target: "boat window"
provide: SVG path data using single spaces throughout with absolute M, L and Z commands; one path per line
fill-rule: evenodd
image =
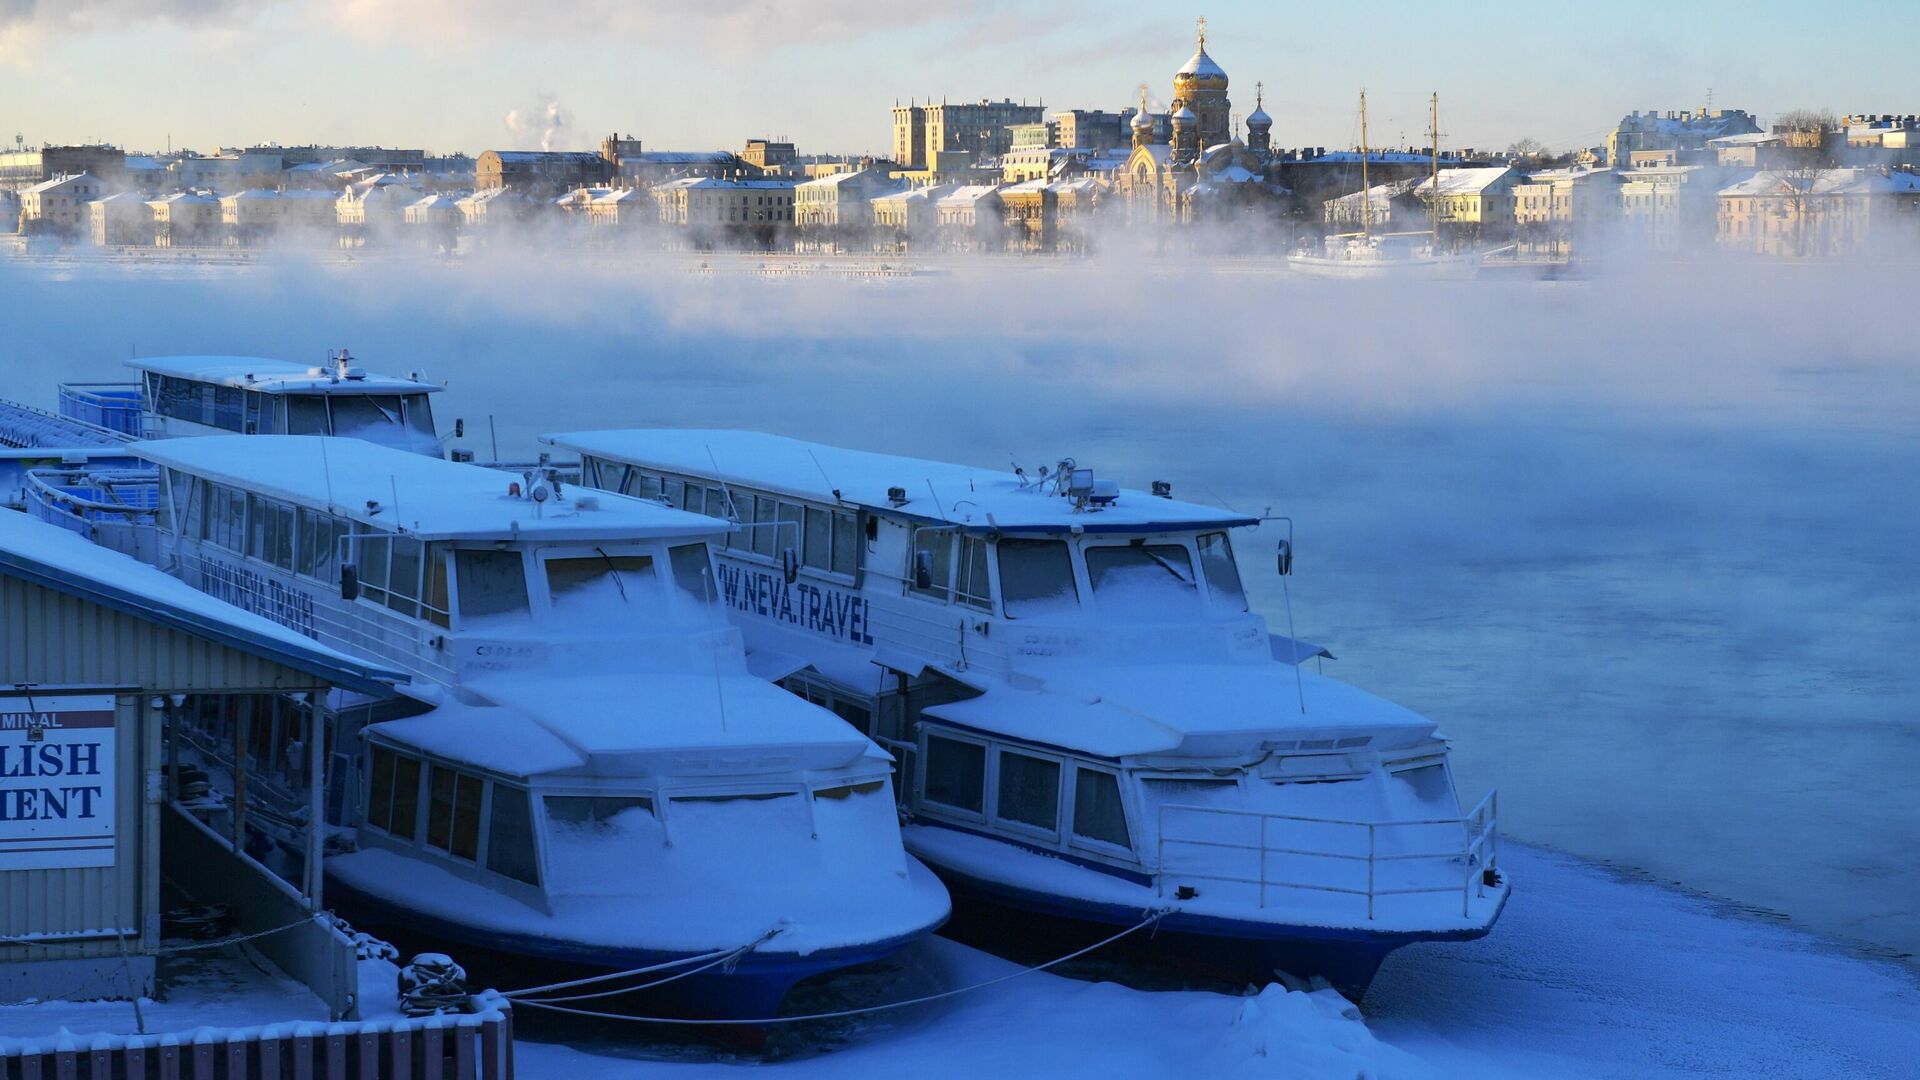
M 1217 806 L 1233 806 L 1239 803 L 1239 784 L 1237 779 L 1221 778 L 1142 778 L 1142 791 L 1155 802 L 1164 805 Z
M 1411 788 L 1415 796 L 1423 802 L 1444 802 L 1452 795 L 1445 765 L 1436 764 L 1396 772 L 1391 774 Z
M 1248 603 L 1231 549 L 1228 536 L 1224 531 L 1200 534 L 1197 541 L 1201 569 L 1205 577 L 1210 599 L 1219 611 L 1249 611 Z
M 871 781 L 819 789 L 814 792 L 816 798 L 842 800 L 857 795 L 865 795 L 877 792 L 887 786 L 884 780 Z
M 845 512 L 834 512 L 833 517 L 833 536 L 832 569 L 834 573 L 852 577 L 857 571 L 860 542 L 858 532 L 858 520 L 854 514 Z
M 703 513 L 707 516 L 728 521 L 732 520 L 732 514 L 728 506 L 727 492 L 720 488 L 707 488 Z
M 674 508 L 683 508 L 686 498 L 686 485 L 684 481 L 673 479 L 664 479 L 662 486 L 662 493 L 668 505 Z
M 428 395 L 421 393 L 404 396 L 404 419 L 408 428 L 430 440 L 437 438 L 437 433 L 435 427 Z
M 450 627 L 448 589 L 445 544 L 428 544 L 426 548 L 423 588 L 421 598 L 421 616 L 443 628 Z
M 677 504 L 677 508 L 693 513 L 702 513 L 704 509 L 704 487 L 697 483 L 687 482 L 680 485 L 680 499 Z
M 658 476 L 644 473 L 636 468 L 629 472 L 622 492 L 629 496 L 651 500 L 658 500 L 662 492 L 661 482 Z
M 244 392 L 237 387 L 215 386 L 213 390 L 213 407 L 211 417 L 212 425 L 227 431 L 243 432 Z
M 637 810 L 643 816 L 652 817 L 652 799 L 642 796 L 598 797 L 582 796 L 547 796 L 544 801 L 548 818 L 555 824 L 601 832 L 614 831 L 619 824 L 620 815 Z
M 394 536 L 390 542 L 391 557 L 388 583 L 387 606 L 393 610 L 409 617 L 417 617 L 419 613 L 419 597 L 422 581 L 422 545 L 419 540 L 404 536 Z
M 265 407 L 264 395 L 256 391 L 246 391 L 245 396 L 245 407 L 244 432 L 251 434 L 266 433 L 266 427 L 262 424 L 263 414 L 269 414 L 270 410 Z
M 1027 825 L 1051 832 L 1058 828 L 1060 762 L 1003 750 L 999 754 L 996 816 L 1002 819 Z
M 907 570 L 908 583 L 914 591 L 944 601 L 948 599 L 952 575 L 952 559 L 953 533 L 943 529 L 919 529 L 915 534 L 913 559 Z M 919 587 L 917 567 L 925 559 L 931 562 L 930 584 L 925 588 Z
M 548 558 L 544 562 L 553 610 L 561 615 L 584 615 L 596 612 L 627 614 L 644 606 L 655 586 L 654 559 L 647 555 L 624 554 L 614 555 L 597 552 L 591 555 Z
M 543 799 L 547 821 L 547 889 L 553 893 L 572 894 L 617 892 L 627 887 L 636 864 L 646 858 L 645 847 L 659 848 L 666 840 L 662 827 L 654 815 L 652 800 L 639 796 L 547 796 Z
M 417 822 L 421 763 L 418 759 L 396 753 L 377 746 L 371 756 L 371 770 L 367 820 L 369 824 L 401 839 L 412 840 L 415 835 Z
M 375 532 L 360 524 L 357 528 L 353 544 L 354 561 L 358 574 L 362 598 L 383 605 L 387 602 L 387 593 L 390 550 L 390 538 L 388 534 Z
M 373 441 L 385 441 L 380 437 L 401 424 L 400 398 L 396 395 L 373 395 L 348 394 L 329 397 L 331 412 L 331 433 L 336 436 L 369 438 Z
M 959 539 L 960 558 L 956 568 L 955 598 L 971 606 L 985 610 L 991 610 L 991 590 L 988 566 L 989 543 L 983 538 L 962 535 Z
M 761 556 L 771 558 L 775 556 L 782 546 L 777 535 L 780 530 L 776 526 L 778 507 L 777 500 L 760 495 L 755 502 L 753 520 L 757 526 L 752 532 L 752 551 Z
M 832 528 L 830 512 L 822 508 L 806 507 L 805 515 L 804 563 L 810 567 L 822 570 L 830 570 L 832 566 Z
M 1091 769 L 1083 766 L 1076 769 L 1074 796 L 1073 832 L 1076 836 L 1126 848 L 1131 847 L 1117 776 L 1104 770 Z
M 985 748 L 977 744 L 929 735 L 927 741 L 924 796 L 928 801 L 978 814 L 982 813 L 985 770 Z
M 672 546 L 669 550 L 671 572 L 675 585 L 684 594 L 703 606 L 716 602 L 717 596 L 712 577 L 712 568 L 707 547 L 699 542 Z
M 528 792 L 522 788 L 495 782 L 492 787 L 488 832 L 486 865 L 490 871 L 533 885 L 540 884 Z
M 329 433 L 327 401 L 323 396 L 297 395 L 286 397 L 287 419 L 287 433 L 297 435 L 325 435 Z
M 207 484 L 182 474 L 174 473 L 173 488 L 176 498 L 183 503 L 183 510 L 176 524 L 179 534 L 188 537 L 198 537 L 202 535 L 206 513 Z
M 1171 544 L 1130 544 L 1088 547 L 1085 554 L 1090 584 L 1105 613 L 1153 617 L 1190 612 L 1197 607 L 1198 595 L 1192 561 L 1185 547 Z
M 330 581 L 336 577 L 337 540 L 340 530 L 338 522 L 332 516 L 301 507 L 297 512 L 299 539 L 298 545 L 299 557 L 298 572 L 304 576 L 322 581 Z
M 523 557 L 519 550 L 460 549 L 455 551 L 455 581 L 459 599 L 459 612 L 463 621 L 478 620 L 493 616 L 526 614 L 529 604 Z
M 776 535 L 775 550 L 777 556 L 791 548 L 797 561 L 803 557 L 804 543 L 804 516 L 802 507 L 796 504 L 782 501 L 778 503 L 777 519 L 780 524 L 771 530 Z
M 1066 542 L 1058 540 L 1002 539 L 997 544 L 1001 593 L 1007 616 L 1017 618 L 1074 612 L 1078 606 L 1078 596 L 1069 547 Z
M 436 765 L 430 769 L 427 844 L 469 861 L 477 859 L 480 806 L 483 784 L 479 777 Z
M 204 406 L 205 392 L 209 388 L 182 378 L 167 376 L 158 376 L 158 389 L 155 399 L 156 411 L 163 416 L 198 423 L 205 423 L 207 419 Z

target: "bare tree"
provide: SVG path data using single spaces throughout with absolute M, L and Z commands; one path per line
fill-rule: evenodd
M 1800 108 L 1781 115 L 1774 123 L 1774 131 L 1783 137 L 1779 167 L 1771 171 L 1782 181 L 1793 218 L 1795 254 L 1802 256 L 1810 254 L 1810 217 L 1823 209 L 1827 196 L 1818 189 L 1836 165 L 1839 121 L 1829 108 Z
M 1549 156 L 1548 148 L 1540 140 L 1530 137 L 1524 137 L 1513 143 L 1507 150 L 1507 156 L 1517 162 L 1534 162 Z

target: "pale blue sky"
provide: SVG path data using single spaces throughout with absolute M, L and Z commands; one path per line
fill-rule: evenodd
M 1358 88 L 1369 89 L 1375 143 L 1424 142 L 1426 94 L 1439 91 L 1447 146 L 1502 146 L 1527 135 L 1557 146 L 1591 145 L 1630 108 L 1682 109 L 1713 101 L 1767 115 L 1808 104 L 1844 111 L 1920 112 L 1909 52 L 1920 28 L 1920 4 L 1885 2 L 1832 3 L 1620 0 L 1604 4 L 1286 3 L 1214 0 L 1189 8 L 1079 0 L 1045 4 L 989 0 L 875 4 L 856 0 L 331 0 L 0 0 L 0 135 L 61 142 L 96 137 L 140 148 L 246 142 L 361 141 L 475 151 L 538 138 L 511 132 L 506 116 L 555 99 L 573 127 L 556 145 L 586 149 L 616 127 L 661 148 L 733 147 L 748 136 L 787 134 L 805 151 L 885 152 L 894 98 L 1009 96 L 1059 107 L 1123 107 L 1145 80 L 1157 102 L 1168 97 L 1172 72 L 1192 53 L 1193 15 L 1209 17 L 1209 50 L 1231 76 L 1236 112 L 1251 111 L 1255 81 L 1264 81 L 1280 145 L 1351 145 Z

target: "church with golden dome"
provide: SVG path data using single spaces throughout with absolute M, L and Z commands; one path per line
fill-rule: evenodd
M 1285 189 L 1270 180 L 1272 119 L 1264 109 L 1263 92 L 1257 91 L 1255 111 L 1245 118 L 1247 133 L 1244 141 L 1235 133 L 1227 73 L 1207 52 L 1206 19 L 1198 20 L 1196 52 L 1175 73 L 1169 111 L 1170 141 L 1157 142 L 1157 122 L 1148 104 L 1148 88 L 1142 84 L 1140 109 L 1132 121 L 1132 151 L 1116 181 L 1134 223 L 1190 223 L 1214 211 L 1221 214 L 1286 197 Z

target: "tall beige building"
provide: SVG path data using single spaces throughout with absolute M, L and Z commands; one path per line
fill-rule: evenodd
M 1011 126 L 1044 122 L 1044 107 L 1005 100 L 997 102 L 983 100 L 977 103 L 897 106 L 892 110 L 894 133 L 893 144 L 895 161 L 910 169 L 926 169 L 941 151 L 968 152 L 976 164 L 987 158 L 997 158 L 1012 148 Z

